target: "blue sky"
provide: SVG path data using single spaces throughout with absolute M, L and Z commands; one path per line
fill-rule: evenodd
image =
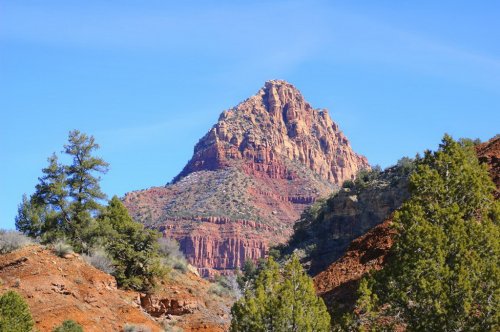
M 350 140 L 355 150 L 367 156 L 371 164 L 392 165 L 402 156 L 411 156 L 427 148 L 435 148 L 445 131 L 456 137 L 488 139 L 500 131 L 500 5 L 498 1 L 329 1 L 47 1 L 2 0 L 0 4 L 0 227 L 11 228 L 23 193 L 31 194 L 49 155 L 61 151 L 70 130 L 77 129 L 93 135 L 101 146 L 99 154 L 112 165 L 102 182 L 103 190 L 110 196 L 166 183 L 179 172 L 192 154 L 193 146 L 216 121 L 219 113 L 253 94 L 269 79 L 286 79 L 299 88 L 314 107 L 327 109 Z

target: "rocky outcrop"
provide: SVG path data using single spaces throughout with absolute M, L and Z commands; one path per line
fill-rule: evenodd
M 193 157 L 170 185 L 130 193 L 125 196 L 124 202 L 133 217 L 150 227 L 162 230 L 165 235 L 176 238 L 191 263 L 198 267 L 204 276 L 227 272 L 242 265 L 245 260 L 255 260 L 265 255 L 270 246 L 285 242 L 292 233 L 292 225 L 299 217 L 301 212 L 318 198 L 330 194 L 346 179 L 352 179 L 359 169 L 369 167 L 366 158 L 354 153 L 347 139 L 331 119 L 326 110 L 313 109 L 305 100 L 297 89 L 287 82 L 277 80 L 267 82 L 258 93 L 233 108 L 222 113 L 217 123 L 195 146 Z
M 352 310 L 357 299 L 356 294 L 360 278 L 369 271 L 382 269 L 385 263 L 386 257 L 393 243 L 395 231 L 391 226 L 390 220 L 387 220 L 352 242 L 342 257 L 312 278 L 318 294 L 323 298 L 327 306 L 331 310 L 337 310 L 337 315 L 341 312 L 346 312 Z
M 496 136 L 487 142 L 482 143 L 477 146 L 476 149 L 480 162 L 486 164 L 489 170 L 490 175 L 496 185 L 497 189 L 494 194 L 496 199 L 500 199 L 500 135 L 496 135 Z
M 161 326 L 142 311 L 137 300 L 137 294 L 116 289 L 116 282 L 113 277 L 100 271 L 89 265 L 79 255 L 74 255 L 63 258 L 58 257 L 50 251 L 39 246 L 29 246 L 14 252 L 0 256 L 0 293 L 9 290 L 13 290 L 19 293 L 28 303 L 38 331 L 51 331 L 65 320 L 71 319 L 77 322 L 87 331 L 121 331 L 126 324 L 146 326 L 153 331 L 161 331 Z
M 67 255 L 63 258 L 56 256 L 51 250 L 35 245 L 30 246 L 0 256 L 0 294 L 8 290 L 15 290 L 27 301 L 38 331 L 51 331 L 65 320 L 71 319 L 79 323 L 85 331 L 123 331 L 126 324 L 144 327 L 153 332 L 163 330 L 164 325 L 181 327 L 185 331 L 223 332 L 227 330 L 229 323 L 229 311 L 233 298 L 219 296 L 211 292 L 212 284 L 191 272 L 181 273 L 175 270 L 171 271 L 165 280 L 159 280 L 159 284 L 153 293 L 146 294 L 118 289 L 114 277 L 92 267 L 76 254 Z
M 302 260 L 313 275 L 323 270 L 343 255 L 352 241 L 381 223 L 409 197 L 408 184 L 409 169 L 402 165 L 398 165 L 379 173 L 373 172 L 369 181 L 358 181 L 349 188 L 343 188 L 325 201 L 319 203 L 314 209 L 316 213 L 305 213 L 295 226 L 295 232 L 284 249 L 285 253 L 290 253 L 296 250 L 302 251 L 304 256 Z

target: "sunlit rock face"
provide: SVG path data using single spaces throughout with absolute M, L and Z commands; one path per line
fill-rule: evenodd
M 353 178 L 359 169 L 369 167 L 366 158 L 355 153 L 346 138 L 326 110 L 312 108 L 299 91 L 291 84 L 280 80 L 269 81 L 253 96 L 221 114 L 219 120 L 195 146 L 193 157 L 170 185 L 126 194 L 124 202 L 135 219 L 160 230 L 167 236 L 176 237 L 191 263 L 198 267 L 204 276 L 228 272 L 242 265 L 245 260 L 255 260 L 265 255 L 269 247 L 286 241 L 291 233 L 293 224 L 305 207 L 313 203 L 317 198 L 331 194 L 344 180 Z

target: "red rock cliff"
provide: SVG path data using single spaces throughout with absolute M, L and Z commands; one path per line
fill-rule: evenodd
M 331 119 L 326 110 L 313 109 L 294 86 L 284 81 L 275 80 L 269 82 L 253 96 L 233 108 L 222 113 L 217 123 L 195 146 L 193 157 L 170 185 L 129 193 L 123 200 L 134 218 L 177 239 L 191 263 L 199 268 L 203 275 L 207 276 L 217 272 L 225 272 L 240 266 L 248 259 L 255 260 L 265 255 L 269 247 L 286 241 L 291 233 L 293 224 L 305 207 L 314 202 L 318 197 L 328 195 L 345 180 L 353 178 L 358 170 L 369 166 L 365 158 L 353 152 L 347 139 Z

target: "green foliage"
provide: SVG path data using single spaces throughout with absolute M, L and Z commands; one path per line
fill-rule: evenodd
M 28 305 L 22 297 L 17 293 L 13 291 L 8 291 L 0 297 L 0 332 L 25 332 L 32 331 L 34 324 Z
M 65 320 L 61 325 L 55 328 L 54 328 L 52 332 L 83 332 L 83 328 L 76 322 L 72 320 Z
M 376 314 L 390 316 L 395 323 L 406 324 L 409 331 L 499 331 L 500 270 L 498 264 L 500 260 L 499 226 L 500 204 L 492 197 L 494 186 L 485 168 L 478 161 L 471 141 L 456 142 L 446 134 L 437 152 L 427 151 L 424 157 L 418 160 L 416 169 L 410 178 L 411 197 L 394 216 L 394 222 L 399 234 L 391 253 L 389 264 L 381 271 L 368 278 L 367 282 L 361 283 L 358 309 L 370 321 L 364 325 L 377 326 L 378 320 L 369 318 Z
M 259 272 L 255 263 L 251 260 L 246 260 L 244 263 L 241 273 L 237 273 L 237 282 L 239 286 L 240 289 L 245 290 L 252 284 L 254 283 L 255 279 Z
M 216 276 L 214 281 L 211 285 L 209 289 L 209 293 L 215 294 L 222 297 L 240 298 L 241 294 L 237 280 L 237 277 L 234 275 L 230 275 L 228 276 Z
M 231 310 L 232 314 L 231 331 L 253 331 L 257 332 L 272 331 L 305 331 L 329 331 L 330 325 L 330 318 L 322 299 L 316 296 L 312 281 L 304 271 L 297 257 L 294 255 L 285 265 L 281 272 L 279 266 L 272 258 L 268 259 L 258 274 L 252 286 L 247 289 L 243 297 L 234 304 Z
M 376 164 L 373 168 L 369 169 L 363 169 L 359 170 L 355 177 L 354 184 L 355 185 L 359 187 L 363 187 L 367 185 L 371 182 L 377 180 L 380 176 L 382 172 L 381 166 L 377 165 Z
M 29 236 L 39 238 L 45 243 L 50 242 L 55 243 L 54 248 L 58 255 L 63 256 L 73 250 L 80 253 L 93 265 L 108 273 L 112 272 L 120 286 L 139 290 L 147 290 L 152 287 L 155 278 L 162 275 L 164 271 L 161 267 L 158 242 L 159 233 L 144 229 L 143 225 L 133 221 L 126 209 L 117 197 L 113 197 L 106 208 L 100 202 L 106 197 L 99 187 L 100 175 L 106 173 L 108 165 L 103 159 L 93 156 L 93 152 L 99 148 L 93 137 L 74 130 L 69 133 L 68 143 L 64 147 L 64 153 L 71 158 L 71 163 L 67 165 L 60 164 L 55 154 L 48 159 L 49 165 L 42 170 L 43 174 L 39 179 L 35 192 L 30 198 L 24 197 L 19 207 L 16 222 L 17 229 Z M 99 251 L 100 246 L 106 251 Z
M 100 202 L 105 196 L 100 189 L 99 182 L 100 178 L 95 174 L 104 174 L 107 170 L 108 164 L 100 158 L 91 155 L 99 147 L 93 137 L 74 130 L 69 133 L 68 144 L 64 146 L 64 153 L 73 160 L 69 165 L 60 164 L 57 157 L 54 153 L 48 160 L 48 166 L 42 170 L 43 175 L 39 179 L 35 192 L 29 199 L 25 195 L 18 209 L 18 215 L 16 219 L 16 228 L 30 237 L 41 237 L 44 242 L 49 242 L 56 238 L 65 236 L 76 251 L 80 252 L 88 250 L 94 243 L 96 226 L 95 217 L 102 209 Z
M 121 287 L 139 290 L 149 290 L 154 284 L 155 278 L 161 276 L 164 272 L 161 266 L 160 261 L 158 239 L 160 235 L 158 232 L 144 229 L 143 225 L 133 221 L 123 203 L 115 196 L 110 200 L 109 204 L 98 218 L 100 228 L 99 232 L 102 236 L 105 248 L 107 252 L 113 260 L 115 270 L 113 274 Z

